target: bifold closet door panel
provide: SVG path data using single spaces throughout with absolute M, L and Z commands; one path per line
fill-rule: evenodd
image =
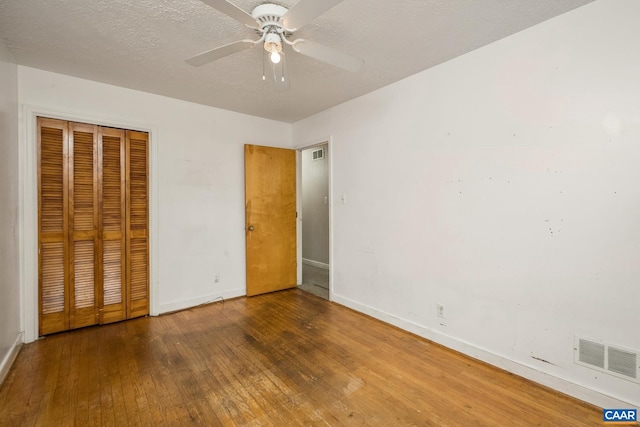
M 125 196 L 126 190 L 125 131 L 120 129 L 106 128 L 101 128 L 99 139 L 99 152 L 101 156 L 99 163 L 100 173 L 102 183 L 99 196 L 101 201 L 102 257 L 102 306 L 100 323 L 109 323 L 126 319 L 127 315 L 125 297 L 126 293 L 125 260 L 126 249 L 125 232 L 126 227 Z
M 148 133 L 50 119 L 38 118 L 38 165 L 39 323 L 41 335 L 97 324 L 108 323 L 149 314 L 148 149 Z
M 70 329 L 92 325 L 99 322 L 98 313 L 99 302 L 97 298 L 100 285 L 96 279 L 100 277 L 101 267 L 101 247 L 99 243 L 98 165 L 98 127 L 94 125 L 69 123 L 69 256 L 70 278 Z
M 62 331 L 69 328 L 69 296 L 68 287 L 69 283 L 67 262 L 68 256 L 68 186 L 67 177 L 68 155 L 68 126 L 66 121 L 38 118 L 38 186 L 39 268 L 38 280 L 39 288 L 39 327 L 41 335 Z
M 148 207 L 149 203 L 148 178 L 148 133 L 132 131 L 126 131 L 127 163 L 127 176 L 126 180 L 127 192 L 127 231 L 126 236 L 127 256 L 126 267 L 129 284 L 128 295 L 128 318 L 139 317 L 149 314 L 149 243 L 148 239 L 149 217 Z

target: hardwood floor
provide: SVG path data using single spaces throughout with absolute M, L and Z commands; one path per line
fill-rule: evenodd
M 191 425 L 351 425 L 384 426 L 409 425 L 434 426 L 592 426 L 602 423 L 599 409 L 474 360 L 403 331 L 296 289 L 250 298 L 242 298 L 154 318 L 140 318 L 120 323 L 61 333 L 24 346 L 0 391 L 0 425 L 39 425 Z

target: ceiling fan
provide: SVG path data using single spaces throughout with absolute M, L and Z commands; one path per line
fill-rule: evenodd
M 253 47 L 258 44 L 262 44 L 273 68 L 276 83 L 282 84 L 285 80 L 285 70 L 282 63 L 284 45 L 290 45 L 295 52 L 324 62 L 348 71 L 355 72 L 360 70 L 364 62 L 360 59 L 321 44 L 300 38 L 289 40 L 292 35 L 303 26 L 339 3 L 344 0 L 301 0 L 290 9 L 279 5 L 268 3 L 257 6 L 250 14 L 226 0 L 200 0 L 214 8 L 256 31 L 260 37 L 258 40 L 244 39 L 203 52 L 185 61 L 192 66 L 201 66 L 227 56 Z

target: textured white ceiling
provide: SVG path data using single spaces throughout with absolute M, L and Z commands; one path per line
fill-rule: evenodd
M 251 30 L 198 0 L 0 0 L 0 37 L 14 55 L 19 64 L 172 97 L 285 122 L 293 122 L 421 71 L 592 1 L 588 0 L 345 0 L 297 32 L 296 36 L 322 43 L 364 59 L 365 65 L 359 73 L 350 73 L 287 50 L 287 61 L 292 87 L 284 92 L 274 91 L 270 84 L 262 81 L 262 48 L 258 46 L 198 68 L 185 64 L 185 59 L 206 50 L 244 38 L 254 38 Z M 236 0 L 235 4 L 249 12 L 263 0 Z M 298 0 L 275 0 L 277 4 L 290 8 Z

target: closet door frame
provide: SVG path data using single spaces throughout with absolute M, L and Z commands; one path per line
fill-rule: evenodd
M 158 178 L 157 167 L 158 149 L 156 141 L 158 132 L 157 125 L 152 123 L 132 122 L 130 118 L 120 117 L 116 114 L 106 116 L 93 116 L 85 111 L 53 108 L 26 104 L 21 104 L 20 110 L 19 179 L 20 184 L 19 199 L 19 210 L 20 272 L 22 335 L 16 339 L 27 344 L 39 338 L 39 272 L 38 175 L 38 117 L 48 118 L 125 129 L 130 129 L 148 133 L 149 169 L 148 189 L 149 193 L 149 315 L 155 316 L 161 313 L 158 297 L 158 215 Z

